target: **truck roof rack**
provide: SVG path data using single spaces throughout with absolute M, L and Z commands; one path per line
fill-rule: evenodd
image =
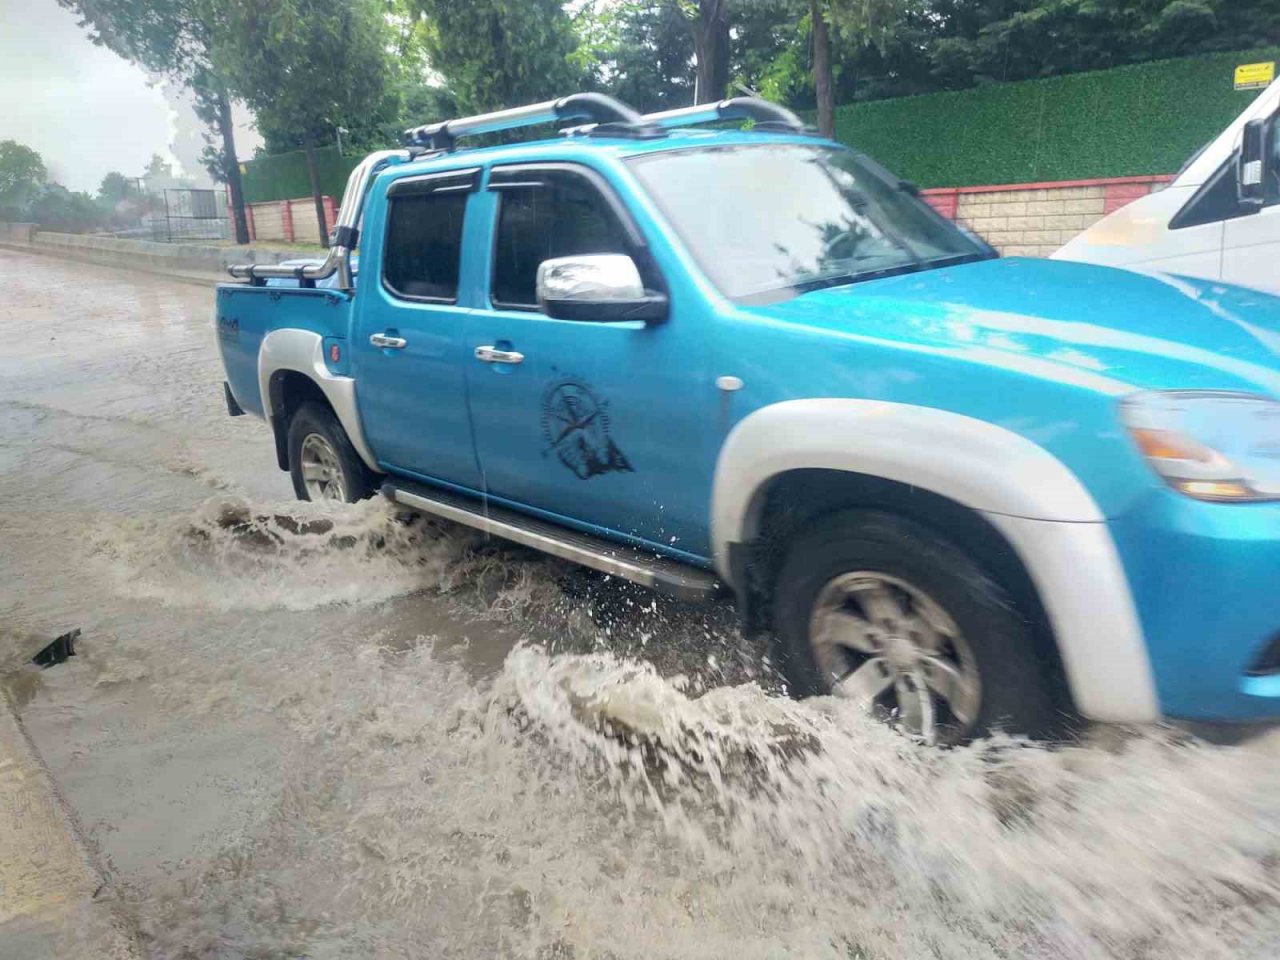
M 809 132 L 810 128 L 794 113 L 786 108 L 758 97 L 738 97 L 710 103 L 706 103 L 643 115 L 644 121 L 662 128 L 677 127 L 732 120 L 750 119 L 755 121 L 756 129 L 796 132 Z
M 646 139 L 664 136 L 661 128 L 649 122 L 631 107 L 615 99 L 599 93 L 580 93 L 553 100 L 469 117 L 457 118 L 409 129 L 404 132 L 404 142 L 410 146 L 428 146 L 433 149 L 453 150 L 458 138 L 515 129 L 538 124 L 571 121 L 583 121 L 593 124 L 599 135 L 620 136 Z
M 663 130 L 678 127 L 735 120 L 751 119 L 756 122 L 753 129 L 761 132 L 816 133 L 814 129 L 806 125 L 801 118 L 786 108 L 758 97 L 739 97 L 647 114 L 642 119 L 646 124 Z M 587 124 L 566 129 L 561 132 L 566 136 L 605 135 L 604 131 L 598 130 L 598 125 Z

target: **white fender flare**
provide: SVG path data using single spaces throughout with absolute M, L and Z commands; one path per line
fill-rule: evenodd
M 717 570 L 729 578 L 728 544 L 751 542 L 758 534 L 765 489 L 772 478 L 795 469 L 830 469 L 877 477 L 924 489 L 979 512 L 1008 540 L 1029 573 L 1052 626 L 1076 706 L 1085 717 L 1118 722 L 1150 722 L 1160 715 L 1144 637 L 1121 562 L 1100 508 L 1076 476 L 1048 451 L 1022 436 L 984 421 L 928 407 L 868 400 L 819 398 L 781 402 L 755 411 L 734 426 L 720 451 L 713 484 L 712 541 Z
M 325 365 L 322 336 L 312 331 L 289 328 L 273 330 L 264 337 L 258 352 L 258 379 L 264 414 L 269 421 L 273 415 L 270 388 L 271 377 L 279 371 L 288 370 L 304 374 L 316 384 L 325 395 L 359 456 L 371 470 L 378 471 L 377 463 L 365 439 L 357 410 L 354 378 L 332 374 Z

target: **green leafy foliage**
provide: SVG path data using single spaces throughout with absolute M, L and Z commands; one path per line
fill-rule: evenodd
M 42 157 L 34 150 L 13 140 L 2 140 L 0 144 L 0 208 L 17 209 L 23 207 L 46 181 L 47 173 Z
M 213 59 L 224 75 L 234 78 L 234 88 L 254 112 L 263 134 L 274 133 L 278 139 L 314 144 L 332 142 L 337 126 L 355 130 L 375 124 L 392 104 L 388 102 L 386 79 L 388 74 L 387 25 L 381 0 L 220 0 L 226 27 Z
M 109 207 L 113 207 L 137 193 L 137 188 L 135 182 L 118 171 L 112 171 L 105 175 L 100 184 L 97 197 L 100 202 Z
M 924 186 L 959 186 L 1175 173 L 1193 152 L 1215 137 L 1257 94 L 1233 90 L 1233 67 L 1248 59 L 1280 59 L 1280 47 L 1240 53 L 1218 54 L 1017 83 L 987 85 L 976 89 L 854 104 L 837 109 L 836 138 L 878 159 L 897 174 Z
M 466 115 L 563 96 L 583 85 L 585 79 L 576 55 L 579 45 L 573 23 L 560 0 L 412 0 L 429 25 L 424 41 L 426 53 L 434 70 L 441 74 L 456 97 L 457 110 Z
M 694 54 L 693 37 L 684 14 L 673 0 L 625 0 L 599 8 L 585 7 L 576 25 L 583 38 L 582 59 L 585 68 L 594 71 L 596 84 L 607 89 L 609 93 L 643 112 L 652 112 L 690 104 L 693 100 L 694 76 L 693 62 Z
M 39 224 L 42 229 L 61 232 L 85 232 L 99 229 L 108 220 L 108 212 L 89 194 L 82 192 L 73 192 L 59 184 L 51 184 L 44 187 L 34 199 L 27 205 L 25 214 L 30 221 Z
M 872 32 L 873 43 L 859 43 L 845 31 L 832 38 L 837 102 L 895 97 L 1111 68 L 1118 66 L 1225 51 L 1241 51 L 1280 43 L 1280 4 L 1274 0 L 923 0 L 899 4 L 895 16 L 877 22 Z M 800 107 L 812 103 L 812 90 L 796 90 L 794 103 Z M 857 4 L 861 0 L 831 0 L 832 5 Z

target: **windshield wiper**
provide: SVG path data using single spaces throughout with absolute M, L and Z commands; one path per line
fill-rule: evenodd
M 996 258 L 998 254 L 993 251 L 989 252 L 977 251 L 970 253 L 943 256 L 926 260 L 916 260 L 874 270 L 834 275 L 795 282 L 786 287 L 760 293 L 789 293 L 797 295 L 838 286 L 847 285 L 973 262 Z
M 911 273 L 926 269 L 929 265 L 928 261 L 913 260 L 887 267 L 853 273 L 846 273 L 800 281 L 792 284 L 787 288 L 797 293 L 804 293 L 826 288 Z

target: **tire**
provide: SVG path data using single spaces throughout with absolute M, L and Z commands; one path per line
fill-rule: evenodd
M 961 743 L 998 729 L 1033 736 L 1051 736 L 1060 732 L 1063 722 L 1054 657 L 1003 588 L 968 554 L 921 524 L 888 512 L 847 510 L 822 517 L 801 530 L 788 545 L 774 588 L 775 656 L 794 696 L 848 695 L 868 705 L 875 714 L 930 742 Z
M 315 403 L 305 403 L 290 418 L 287 439 L 290 472 L 296 496 L 301 500 L 330 500 L 349 503 L 368 498 L 374 492 L 372 476 L 353 447 L 345 430 L 329 408 Z

